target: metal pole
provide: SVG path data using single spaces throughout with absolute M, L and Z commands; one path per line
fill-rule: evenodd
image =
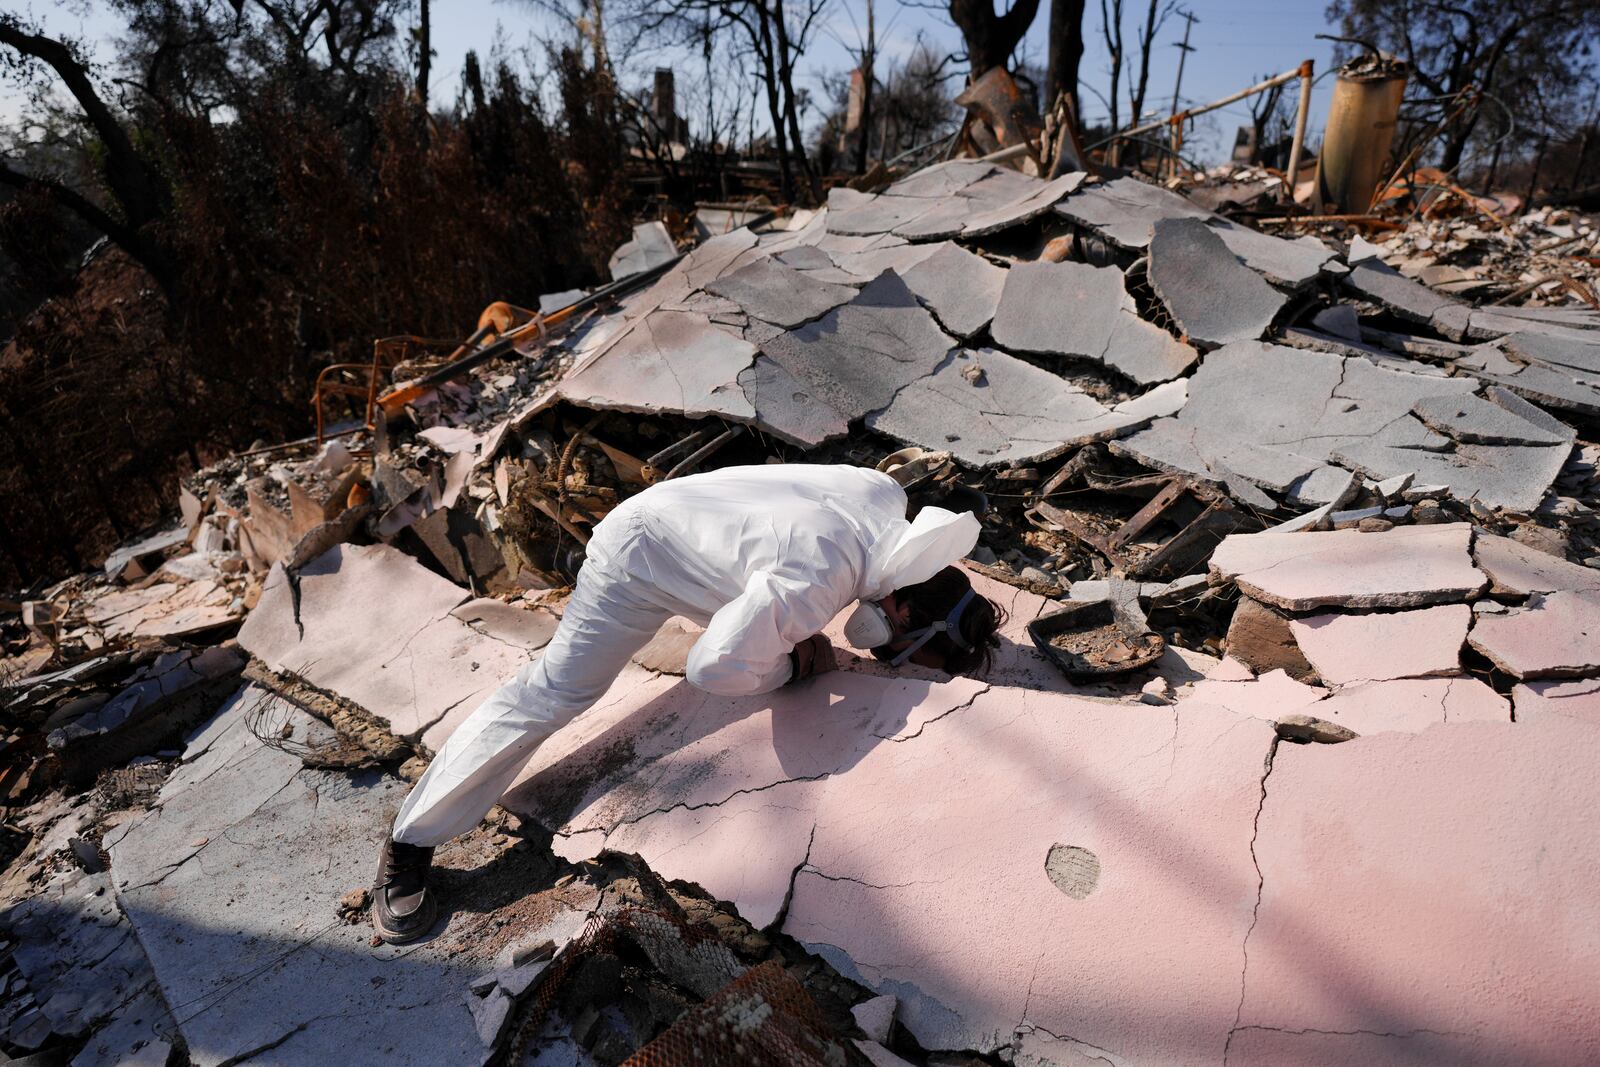
M 1188 119 L 1208 112 L 1300 77 L 1298 68 L 1283 73 L 1210 103 L 1187 109 L 1172 117 L 1160 119 L 1116 133 L 1105 141 L 1134 136 L 1168 125 L 1176 118 Z M 1098 147 L 1103 141 L 1089 147 Z
M 1309 105 L 1313 82 L 1314 60 L 1308 59 L 1303 61 L 1299 69 L 1300 87 L 1295 129 L 1286 173 L 1285 192 L 1285 201 L 1293 204 L 1295 187 L 1297 180 L 1304 144 L 1305 133 L 1307 125 Z
M 1197 19 L 1190 11 L 1183 11 L 1182 15 L 1186 20 L 1185 32 L 1183 43 L 1176 45 L 1180 50 L 1180 59 L 1175 86 L 1170 118 L 1171 126 L 1170 134 L 1173 152 L 1169 164 L 1173 176 L 1177 175 L 1179 169 L 1178 156 L 1178 149 L 1181 142 L 1181 133 L 1179 128 L 1183 120 L 1178 117 L 1178 108 L 1182 80 L 1187 54 L 1195 49 L 1189 45 L 1190 30 Z

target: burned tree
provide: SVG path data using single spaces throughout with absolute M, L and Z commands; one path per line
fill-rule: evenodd
M 1037 14 L 1039 0 L 1017 0 L 1002 14 L 997 14 L 992 0 L 949 0 L 949 16 L 963 34 L 970 66 L 970 80 L 975 81 L 993 68 L 1005 66 Z
M 1061 94 L 1066 94 L 1071 101 L 1075 114 L 1081 114 L 1078 89 L 1079 67 L 1084 52 L 1083 21 L 1085 0 L 1051 0 L 1049 24 L 1048 67 L 1043 105 L 1047 108 L 1052 107 Z
M 1410 67 L 1412 112 L 1420 128 L 1440 126 L 1439 166 L 1448 172 L 1458 167 L 1485 124 L 1485 113 L 1500 101 L 1514 113 L 1516 125 L 1529 133 L 1529 142 L 1576 127 L 1588 95 L 1581 88 L 1595 81 L 1589 53 L 1600 30 L 1600 7 L 1591 0 L 1535 0 L 1513 6 L 1484 0 L 1333 0 L 1326 13 L 1348 40 L 1378 47 L 1405 60 Z M 1342 49 L 1346 57 L 1358 51 L 1361 45 L 1351 44 Z

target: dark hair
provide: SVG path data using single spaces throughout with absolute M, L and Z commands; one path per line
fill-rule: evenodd
M 963 611 L 959 626 L 961 636 L 972 649 L 963 649 L 944 633 L 937 633 L 923 648 L 941 657 L 947 672 L 966 675 L 988 670 L 994 653 L 1000 645 L 998 632 L 1008 616 L 1000 607 L 981 595 L 976 595 Z M 909 630 L 917 630 L 947 618 L 957 603 L 972 587 L 967 574 L 956 566 L 948 566 L 925 581 L 895 590 L 893 595 L 898 603 L 909 607 Z

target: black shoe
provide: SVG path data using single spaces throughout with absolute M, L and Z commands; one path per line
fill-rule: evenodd
M 387 840 L 381 854 L 371 913 L 374 927 L 382 940 L 391 944 L 402 944 L 418 939 L 430 931 L 437 919 L 436 899 L 426 885 L 434 849 L 394 842 L 392 838 Z

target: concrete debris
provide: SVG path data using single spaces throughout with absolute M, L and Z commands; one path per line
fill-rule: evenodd
M 1196 351 L 1156 326 L 1140 318 L 1119 270 L 1080 263 L 1038 263 L 1016 265 L 1009 271 L 991 329 L 994 340 L 1001 348 L 1093 360 L 1142 385 L 1168 381 L 1183 373 L 1197 358 Z
M 1236 341 L 1257 340 L 1264 335 L 1287 303 L 1288 297 L 1272 288 L 1261 275 L 1240 263 L 1216 232 L 1199 219 L 1163 219 L 1155 224 L 1149 247 L 1149 279 L 1182 333 L 1192 342 L 1209 349 Z
M 1555 261 L 1462 217 L 1423 216 L 1376 242 L 1263 232 L 1283 179 L 1254 169 L 1193 199 L 1136 177 L 1041 179 L 1029 160 L 953 159 L 905 176 L 883 167 L 816 210 L 703 204 L 682 257 L 665 223 L 643 223 L 612 260 L 614 278 L 654 270 L 628 290 L 545 294 L 540 311 L 584 310 L 445 375 L 402 365 L 395 380 L 434 382 L 316 439 L 255 447 L 184 479 L 177 526 L 141 531 L 94 572 L 0 596 L 0 1054 L 78 1064 L 436 1062 L 594 1065 L 650 1058 L 682 1036 L 800 1034 L 836 1062 L 978 1063 L 1594 1062 L 1593 965 L 1557 933 L 1593 927 L 1594 778 L 1585 765 L 1600 707 L 1600 317 L 1543 284 L 1499 300 Z M 972 511 L 983 525 L 966 573 L 1006 615 L 989 669 L 971 678 L 839 652 L 840 669 L 757 698 L 716 698 L 682 678 L 699 626 L 669 620 L 596 705 L 541 746 L 486 825 L 438 850 L 448 916 L 439 935 L 400 949 L 372 945 L 366 923 L 372 860 L 408 783 L 486 695 L 543 653 L 596 523 L 646 485 L 733 463 L 809 462 L 877 466 L 905 486 L 912 505 Z M 1095 671 L 1063 672 L 1046 630 L 1078 617 L 1102 645 L 1076 650 Z M 1548 210 L 1505 224 L 1544 241 L 1594 232 Z
M 1424 527 L 1400 527 L 1382 534 L 1366 534 L 1353 530 L 1324 532 L 1233 534 L 1217 547 L 1210 564 L 1214 576 L 1231 580 L 1256 599 L 1289 611 L 1305 611 L 1325 606 L 1352 608 L 1398 608 L 1467 601 L 1488 587 L 1487 578 L 1475 567 L 1469 549 L 1473 529 L 1466 523 Z

